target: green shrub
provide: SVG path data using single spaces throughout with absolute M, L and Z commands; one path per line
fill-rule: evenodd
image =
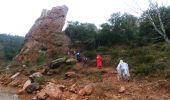
M 45 61 L 45 54 L 42 52 L 40 52 L 37 57 L 36 61 L 39 65 L 40 64 Z
M 56 51 L 54 50 L 52 50 L 51 53 L 51 58 L 54 60 L 58 58 L 58 55 Z
M 148 53 L 147 50 L 140 48 L 141 49 L 137 48 L 139 49 L 134 49 L 130 50 L 129 55 L 130 56 L 145 55 Z
M 30 61 L 26 60 L 25 59 L 22 63 L 27 66 L 31 65 L 30 64 Z
M 89 58 L 91 59 L 95 58 L 97 54 L 96 51 L 92 50 L 94 51 L 87 51 L 83 52 L 83 56 L 84 55 Z
M 102 46 L 97 48 L 97 52 L 101 54 L 105 54 L 109 52 L 111 50 L 107 47 Z
M 42 77 L 38 77 L 35 79 L 35 83 L 36 82 L 40 84 L 44 84 L 46 82 L 45 77 L 41 76 Z
M 118 57 L 119 53 L 119 51 L 114 49 L 111 49 L 111 53 L 113 57 Z
M 137 58 L 137 63 L 154 63 L 155 61 L 155 57 L 151 55 L 143 55 L 145 56 L 142 55 Z
M 155 67 L 149 66 L 140 66 L 142 67 L 138 67 L 134 70 L 134 74 L 137 75 L 146 76 L 152 73 L 156 70 Z
M 155 69 L 159 71 L 160 70 L 165 70 L 166 66 L 166 64 L 164 63 L 160 63 L 156 62 L 158 63 L 153 63 L 152 65 Z

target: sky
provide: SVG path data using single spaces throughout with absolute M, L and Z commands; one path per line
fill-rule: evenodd
M 133 10 L 137 8 L 135 1 L 134 3 L 133 1 L 135 0 L 0 0 L 0 33 L 4 33 L 14 35 L 25 36 L 28 32 L 34 23 L 36 19 L 40 16 L 42 9 L 49 9 L 49 10 L 53 7 L 62 5 L 66 5 L 69 8 L 66 19 L 66 23 L 63 29 L 66 27 L 68 21 L 78 21 L 84 23 L 88 22 L 89 23 L 93 23 L 98 27 L 103 23 L 107 22 L 107 21 L 110 17 L 111 14 L 117 12 L 127 12 L 136 16 L 140 16 Z M 147 0 L 137 0 L 139 5 L 142 9 L 146 10 L 148 5 Z M 165 0 L 167 5 L 170 2 L 166 2 L 169 0 Z

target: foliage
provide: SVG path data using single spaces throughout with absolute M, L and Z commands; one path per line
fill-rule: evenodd
M 135 69 L 134 72 L 135 75 L 147 76 L 148 75 L 155 71 L 155 67 L 146 65 L 144 66 L 140 66 Z
M 40 84 L 44 84 L 46 82 L 45 77 L 41 76 L 42 77 L 36 77 L 35 82 Z
M 0 34 L 0 43 L 2 43 L 3 47 L 4 55 L 6 60 L 12 60 L 20 50 L 23 42 L 24 41 L 24 37 L 19 36 L 15 36 L 4 34 Z
M 148 17 L 145 17 L 149 14 L 152 18 L 155 23 L 156 27 L 158 27 L 158 29 L 161 29 L 160 23 L 158 17 L 157 18 L 157 13 L 155 9 L 151 9 L 153 10 L 146 10 L 143 14 L 140 19 L 141 20 L 140 25 L 140 32 L 139 32 L 140 34 L 139 35 L 144 43 L 146 44 L 154 42 L 154 43 L 156 42 L 160 42 L 164 41 L 164 37 L 163 37 L 155 31 L 154 27 L 152 25 L 149 21 Z M 169 39 L 170 37 L 170 22 L 169 24 L 170 20 L 170 7 L 161 7 L 158 9 L 160 12 L 160 13 L 162 20 L 163 23 L 166 31 L 166 35 L 167 35 Z
M 45 60 L 45 54 L 43 52 L 39 52 L 38 57 L 37 55 L 36 63 L 39 64 L 43 63 Z
M 70 37 L 73 44 L 73 45 L 77 45 L 79 44 L 83 45 L 87 48 L 94 48 L 95 46 L 95 41 L 96 31 L 97 29 L 95 25 L 90 23 L 85 23 L 73 22 L 69 22 L 69 23 L 65 31 L 66 34 Z
M 137 62 L 138 63 L 154 63 L 155 61 L 155 57 L 150 55 L 142 55 L 138 57 Z
M 58 55 L 56 51 L 54 50 L 51 51 L 51 56 L 52 60 L 54 60 L 58 58 Z
M 84 55 L 89 58 L 92 59 L 94 59 L 95 58 L 97 54 L 95 50 L 90 51 L 88 50 L 89 51 L 84 51 L 83 54 Z
M 136 24 L 137 22 L 137 18 L 132 15 L 125 13 L 122 15 L 119 13 L 113 13 L 107 23 L 102 24 L 101 27 L 102 28 L 99 32 L 97 36 L 97 44 L 100 45 L 111 45 L 119 43 L 120 44 L 125 44 L 130 43 L 130 41 L 134 40 L 135 36 L 135 35 L 138 31 L 138 28 Z

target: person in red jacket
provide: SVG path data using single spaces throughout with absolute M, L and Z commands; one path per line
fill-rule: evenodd
M 101 55 L 97 55 L 96 59 L 97 61 L 97 68 L 102 68 L 102 59 Z

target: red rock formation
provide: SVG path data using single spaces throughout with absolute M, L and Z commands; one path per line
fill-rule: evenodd
M 22 60 L 32 61 L 36 60 L 39 53 L 44 53 L 47 58 L 50 57 L 52 51 L 57 52 L 57 54 L 63 54 L 67 52 L 70 39 L 62 32 L 62 29 L 65 23 L 65 19 L 67 14 L 68 8 L 64 5 L 62 6 L 53 7 L 51 10 L 43 10 L 41 16 L 36 20 L 34 25 L 32 27 L 28 33 L 25 38 L 24 45 L 20 52 L 15 58 L 18 61 L 24 61 Z

